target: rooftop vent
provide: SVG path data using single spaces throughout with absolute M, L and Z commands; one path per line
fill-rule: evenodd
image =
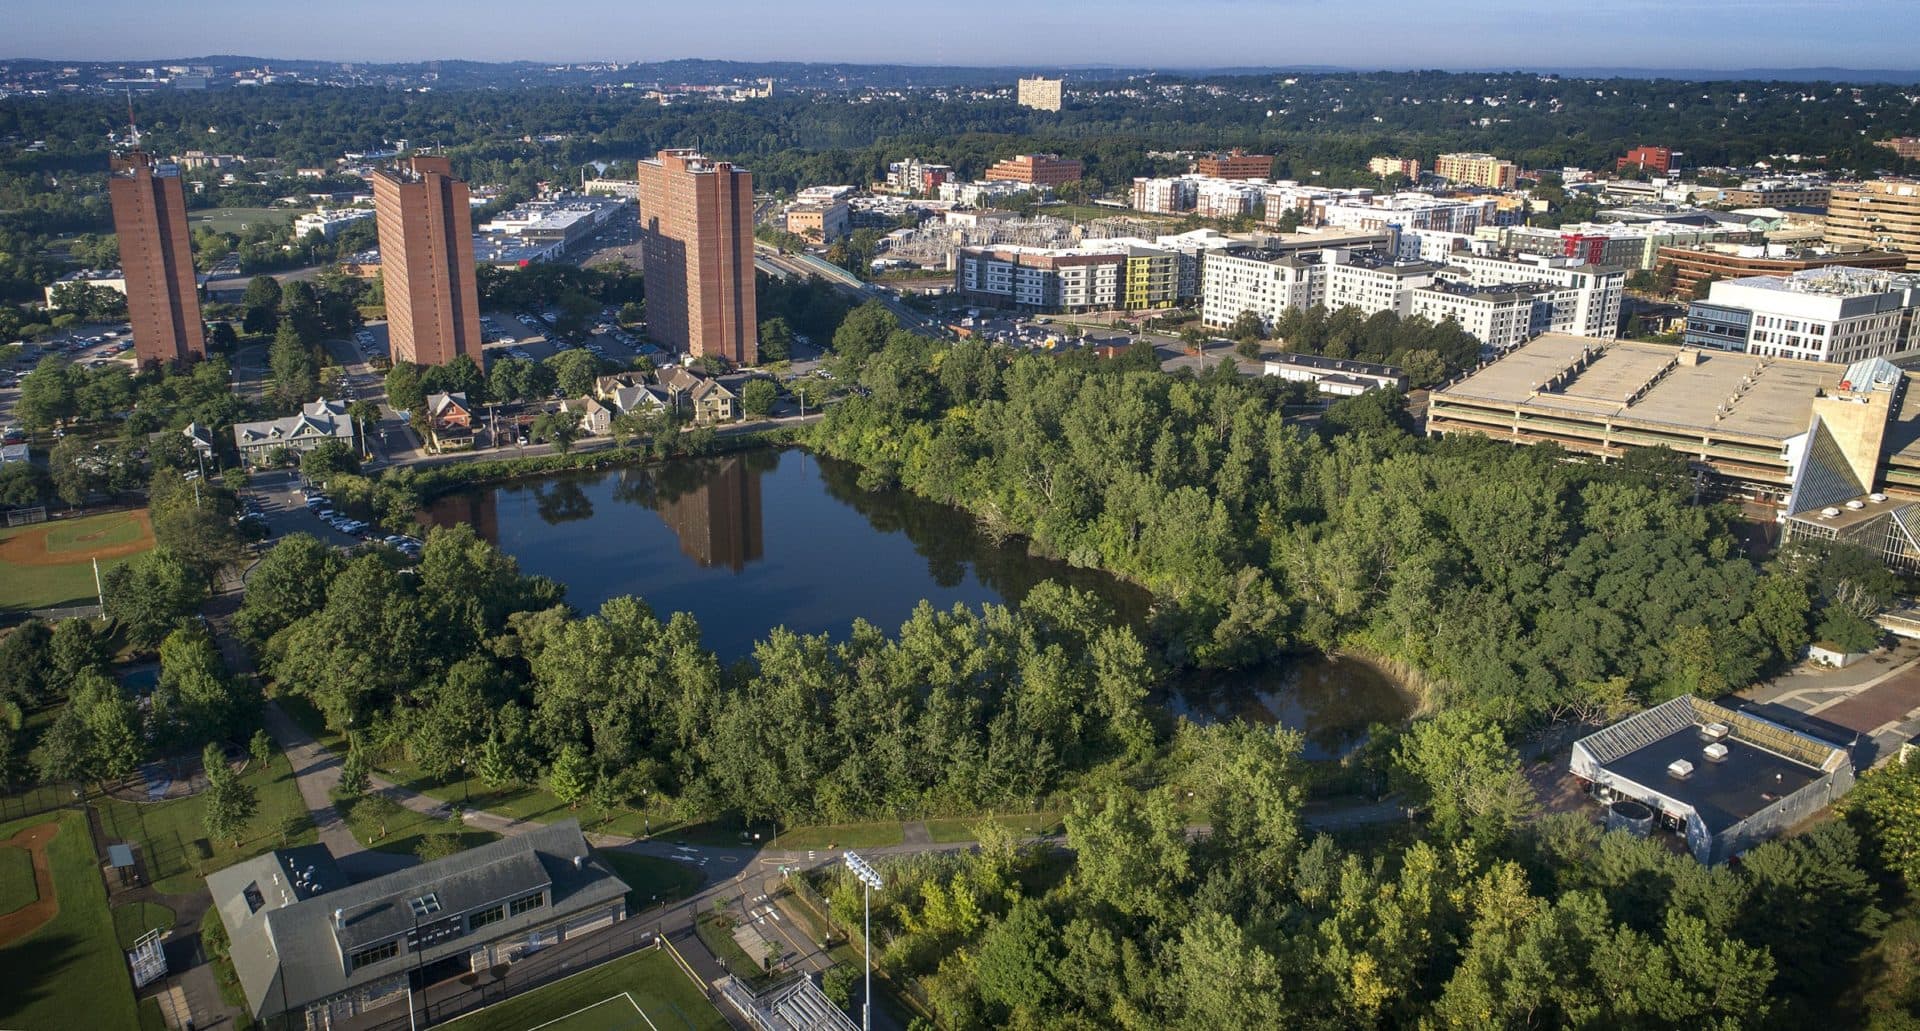
M 1729 751 L 1727 745 L 1721 742 L 1714 742 L 1704 746 L 1703 753 L 1708 760 L 1717 763 L 1725 760 Z
M 1832 518 L 1841 514 L 1841 509 L 1834 507 L 1826 507 L 1821 510 L 1821 516 L 1825 518 Z
M 1857 499 L 1850 500 L 1845 503 L 1845 508 L 1852 510 L 1859 510 L 1865 508 L 1865 503 Z
M 1887 494 L 1877 492 L 1869 495 L 1869 500 L 1875 503 L 1881 503 L 1887 501 Z
M 1678 779 L 1686 779 L 1690 777 L 1695 769 L 1692 762 L 1679 758 L 1668 765 L 1667 770 L 1669 776 Z
M 573 857 L 573 864 L 576 870 L 583 870 L 585 863 L 585 855 L 577 855 Z
M 1702 735 L 1709 740 L 1717 741 L 1726 738 L 1730 732 L 1728 725 L 1720 722 L 1712 722 L 1702 726 Z
M 336 930 L 343 930 L 345 926 L 344 914 L 344 910 L 340 908 L 333 909 L 333 922 Z

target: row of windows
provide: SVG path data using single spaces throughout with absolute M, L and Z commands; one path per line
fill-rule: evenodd
M 468 933 L 505 919 L 509 916 L 517 916 L 544 906 L 544 892 L 535 892 L 504 904 L 497 905 L 469 914 L 466 920 L 466 929 Z M 393 958 L 399 954 L 400 941 L 395 939 L 349 954 L 349 971 L 355 970 Z M 420 899 L 410 900 L 410 905 L 430 899 L 432 903 L 432 911 L 438 911 L 438 898 L 430 893 Z M 415 915 L 423 915 L 419 911 L 422 907 L 414 905 Z

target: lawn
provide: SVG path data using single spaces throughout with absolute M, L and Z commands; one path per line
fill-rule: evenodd
M 538 1027 L 551 1031 L 612 1031 L 637 1028 L 646 1031 L 649 1024 L 636 1018 L 630 1005 L 624 1009 L 600 1004 L 626 996 L 659 1031 L 727 1031 L 729 1024 L 663 950 L 649 949 L 597 966 L 543 988 L 494 1005 L 444 1025 L 460 1031 L 527 1031 Z
M 90 603 L 98 598 L 92 560 L 98 556 L 102 575 L 154 546 L 146 511 L 142 509 L 0 529 L 0 609 L 18 610 Z
M 833 848 L 867 848 L 902 844 L 903 838 L 902 824 L 896 820 L 881 822 L 807 826 L 785 830 L 772 843 L 773 847 L 787 850 Z
M 449 834 L 454 836 L 460 851 L 500 839 L 500 835 L 490 831 L 469 828 L 455 820 L 438 819 L 406 808 L 381 796 L 370 795 L 350 802 L 342 802 L 346 822 L 357 840 L 370 849 L 417 857 L 422 842 L 431 834 Z
M 165 906 L 146 902 L 134 902 L 114 907 L 111 912 L 121 950 L 131 949 L 137 940 L 151 930 L 173 928 L 176 914 Z
M 190 894 L 203 890 L 205 874 L 278 847 L 312 843 L 318 839 L 285 757 L 277 755 L 266 771 L 251 767 L 241 777 L 243 782 L 254 787 L 259 801 L 257 816 L 245 827 L 240 843 L 208 840 L 204 826 L 204 797 L 198 796 L 142 805 L 105 797 L 95 801 L 109 840 L 135 843 L 155 889 L 168 894 Z
M 685 897 L 697 891 L 706 879 L 697 869 L 687 864 L 656 857 L 602 848 L 599 853 L 629 887 L 627 905 L 629 912 L 635 913 L 655 905 Z
M 85 1026 L 108 1028 L 138 1028 L 140 1020 L 91 843 L 85 814 L 71 810 L 52 816 L 33 817 L 0 826 L 0 840 L 43 822 L 59 822 L 60 831 L 47 845 L 59 902 L 58 912 L 46 925 L 0 951 L 0 967 L 7 975 L 0 979 L 0 1026 L 29 1029 L 71 1027 L 84 1016 Z
M 696 934 L 712 953 L 735 977 L 745 982 L 756 991 L 766 986 L 772 979 L 772 975 L 758 965 L 733 937 L 736 924 L 723 914 L 708 912 L 696 917 Z
M 39 899 L 33 873 L 31 854 L 25 849 L 9 847 L 0 847 L 0 914 L 10 913 Z
M 976 839 L 974 828 L 984 821 L 990 821 L 1004 827 L 1018 837 L 1026 837 L 1059 834 L 1063 832 L 1062 814 L 1059 810 L 1035 813 L 929 820 L 927 826 L 932 840 L 939 843 L 967 842 Z
M 295 218 L 295 211 L 287 208 L 231 207 L 195 210 L 189 213 L 189 227 L 208 226 L 220 232 L 238 233 L 244 231 L 250 223 L 265 221 L 290 223 Z

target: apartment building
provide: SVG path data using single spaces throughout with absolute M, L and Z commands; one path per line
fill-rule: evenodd
M 1690 306 L 1686 336 L 1688 345 L 1740 351 L 1769 358 L 1847 364 L 1904 350 L 1913 344 L 1916 308 L 1920 308 L 1920 275 L 1838 266 L 1801 271 L 1785 277 L 1757 276 L 1712 283 L 1708 297 Z
M 1310 204 L 1315 223 L 1355 229 L 1378 230 L 1392 226 L 1404 230 L 1415 229 L 1459 233 L 1472 233 L 1484 226 L 1495 226 L 1499 220 L 1499 204 L 1496 198 L 1441 198 L 1425 193 L 1409 192 L 1377 197 L 1367 190 L 1364 195 L 1356 195 Z
M 1894 152 L 1898 157 L 1909 160 L 1920 159 L 1920 137 L 1907 136 L 1880 141 L 1876 141 L 1874 145 Z
M 1016 100 L 1019 106 L 1056 113 L 1061 110 L 1063 102 L 1063 80 L 1040 77 L 1024 78 L 1017 80 Z
M 1736 187 L 1723 190 L 1718 201 L 1734 208 L 1766 207 L 1781 208 L 1805 207 L 1824 208 L 1829 204 L 1831 189 L 1824 179 L 1802 177 L 1798 178 L 1749 180 Z
M 833 201 L 826 203 L 810 202 L 796 203 L 788 207 L 784 217 L 787 231 L 817 243 L 834 241 L 851 233 L 850 208 L 846 201 Z
M 1134 210 L 1153 213 L 1174 214 L 1192 211 L 1198 194 L 1198 181 L 1191 177 L 1134 178 L 1129 202 Z
M 923 162 L 915 156 L 906 159 L 889 163 L 886 184 L 890 191 L 903 194 L 932 196 L 939 190 L 940 186 L 953 178 L 952 166 Z
M 1417 159 L 1388 156 L 1375 156 L 1368 163 L 1369 171 L 1374 175 L 1385 177 L 1399 175 L 1411 182 L 1417 182 L 1421 172 L 1421 162 Z
M 1697 223 L 1656 220 L 1652 221 L 1566 224 L 1557 228 L 1517 226 L 1481 230 L 1479 234 L 1493 241 L 1502 250 L 1522 255 L 1572 258 L 1586 264 L 1623 271 L 1653 268 L 1661 248 L 1702 246 L 1712 244 L 1759 244 L 1765 241 L 1765 233 L 1744 223 Z
M 137 359 L 141 365 L 180 363 L 205 358 L 206 350 L 182 184 L 177 166 L 157 162 L 152 155 L 135 149 L 111 161 L 108 187 Z
M 1451 319 L 1470 335 L 1495 351 L 1504 351 L 1516 347 L 1537 335 L 1546 320 L 1540 316 L 1552 306 L 1549 299 L 1544 305 L 1542 295 L 1554 292 L 1553 288 L 1536 284 L 1519 285 L 1476 286 L 1466 282 L 1438 281 L 1412 291 L 1408 294 L 1407 315 L 1423 317 L 1435 323 Z
M 1477 286 L 1505 286 L 1537 284 L 1556 289 L 1536 295 L 1536 302 L 1547 307 L 1536 325 L 1535 333 L 1547 332 L 1601 339 L 1617 339 L 1621 321 L 1625 273 L 1565 258 L 1525 258 L 1510 260 L 1472 255 L 1456 255 L 1449 259 L 1449 277 Z
M 1663 246 L 1658 249 L 1654 265 L 1655 269 L 1674 268 L 1674 292 L 1687 296 L 1703 280 L 1720 280 L 1759 276 L 1783 277 L 1805 270 L 1831 266 L 1899 270 L 1906 266 L 1907 256 L 1893 251 L 1837 251 L 1766 244 L 1711 244 L 1702 246 Z
M 1836 184 L 1832 188 L 1828 207 L 1825 240 L 1831 247 L 1897 251 L 1908 255 L 1908 270 L 1920 272 L 1920 179 L 1883 179 L 1865 182 Z
M 441 156 L 416 155 L 400 166 L 376 168 L 372 177 L 392 359 L 426 365 L 443 365 L 463 354 L 478 364 L 483 361 L 472 216 L 467 183 L 452 176 L 450 160 Z
M 1513 189 L 1517 183 L 1517 167 L 1513 162 L 1500 159 L 1490 154 L 1472 152 L 1443 154 L 1439 155 L 1434 165 L 1434 173 L 1454 183 L 1479 186 L 1490 189 Z
M 1274 156 L 1262 154 L 1247 154 L 1237 148 L 1225 154 L 1211 153 L 1195 158 L 1192 171 L 1201 177 L 1236 180 L 1266 180 L 1271 176 Z
M 694 150 L 674 149 L 638 163 L 639 212 L 648 294 L 649 325 L 653 335 L 673 348 L 696 356 L 716 355 L 740 366 L 757 364 L 757 321 L 753 256 L 753 193 L 751 173 L 725 162 L 713 162 Z
M 1375 252 L 1335 252 L 1337 259 L 1324 262 L 1326 278 L 1324 302 L 1329 309 L 1355 307 L 1367 314 L 1390 310 L 1401 316 L 1409 315 L 1411 291 L 1433 284 L 1437 267 L 1425 262 L 1405 261 Z
M 1645 171 L 1664 176 L 1668 174 L 1674 166 L 1674 152 L 1664 147 L 1639 146 L 1632 149 L 1616 160 L 1616 172 Z
M 1030 154 L 1013 156 L 989 167 L 985 174 L 986 181 L 1004 181 L 1051 187 L 1079 180 L 1083 173 L 1082 161 L 1049 154 Z
M 1123 303 L 1123 286 L 1128 264 L 1128 250 L 1124 245 L 1107 248 L 1046 248 L 1009 246 L 959 249 L 955 254 L 956 290 L 968 299 L 1034 312 L 1070 314 L 1118 309 Z
M 1254 311 L 1269 330 L 1288 308 L 1307 309 L 1324 302 L 1325 280 L 1321 252 L 1279 254 L 1269 250 L 1250 249 L 1212 253 L 1205 258 L 1201 289 L 1201 321 L 1205 326 L 1227 327 L 1245 311 Z

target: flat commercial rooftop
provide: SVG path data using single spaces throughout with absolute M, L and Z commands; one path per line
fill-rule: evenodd
M 1488 403 L 1563 416 L 1635 421 L 1723 436 L 1747 436 L 1779 442 L 1808 430 L 1814 397 L 1842 381 L 1846 366 L 1779 359 L 1768 361 L 1746 354 L 1702 350 L 1692 364 L 1683 363 L 1680 347 L 1625 341 L 1605 341 L 1562 334 L 1547 334 L 1517 348 L 1457 384 L 1435 393 L 1434 402 Z
M 1707 742 L 1696 726 L 1685 726 L 1603 765 L 1607 771 L 1693 807 L 1711 833 L 1718 833 L 1824 775 L 1819 769 L 1729 736 L 1721 741 L 1729 750 L 1723 762 L 1708 761 L 1701 750 Z M 1670 763 L 1683 758 L 1693 764 L 1693 773 L 1686 779 L 1671 777 L 1667 771 Z

